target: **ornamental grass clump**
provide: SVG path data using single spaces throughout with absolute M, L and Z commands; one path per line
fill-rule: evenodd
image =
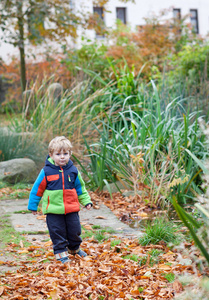
M 33 160 L 38 163 L 43 160 L 42 157 L 46 153 L 46 149 L 45 144 L 40 141 L 36 139 L 38 138 L 34 135 L 29 135 L 22 133 L 16 133 L 9 130 L 7 131 L 0 129 L 0 161 L 4 161 L 17 158 L 29 158 Z
M 176 233 L 178 229 L 173 223 L 169 221 L 164 218 L 156 218 L 153 223 L 148 224 L 146 228 L 145 229 L 145 234 L 140 238 L 139 239 L 139 243 L 143 246 L 145 246 L 150 244 L 154 244 L 165 243 L 163 244 L 173 243 L 177 242 L 178 238 L 178 236 Z
M 204 159 L 207 155 L 205 144 L 205 136 L 201 131 L 197 121 L 198 115 L 197 111 L 190 112 L 185 110 L 184 103 L 187 99 L 182 99 L 180 95 L 169 102 L 162 96 L 152 80 L 149 85 L 138 90 L 138 95 L 141 100 L 142 110 L 138 111 L 134 106 L 129 104 L 126 98 L 117 107 L 117 113 L 112 107 L 101 114 L 95 119 L 94 126 L 98 138 L 94 143 L 90 140 L 85 140 L 89 165 L 83 171 L 88 179 L 88 183 L 90 188 L 102 190 L 107 181 L 109 183 L 119 181 L 123 183 L 125 188 L 132 187 L 136 193 L 140 192 L 146 186 L 147 199 L 153 204 L 164 204 L 172 193 L 178 194 L 178 202 L 185 204 L 194 198 L 194 193 L 199 193 L 200 189 L 201 179 L 199 175 L 200 169 L 188 153 L 187 150 L 193 153 L 200 159 Z M 138 169 L 136 165 L 136 159 L 140 152 L 143 157 L 143 161 Z M 181 182 L 181 184 L 176 185 L 171 188 L 170 184 L 174 183 Z M 109 86 L 108 93 L 110 93 Z

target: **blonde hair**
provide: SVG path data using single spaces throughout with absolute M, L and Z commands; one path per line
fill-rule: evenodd
M 50 141 L 48 148 L 48 150 L 49 154 L 53 154 L 54 151 L 59 151 L 63 150 L 65 151 L 69 151 L 70 155 L 72 154 L 71 148 L 72 150 L 72 145 L 70 141 L 64 136 L 58 136 L 56 137 Z

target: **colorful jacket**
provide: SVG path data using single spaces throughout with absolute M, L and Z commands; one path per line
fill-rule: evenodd
M 44 168 L 40 172 L 34 184 L 29 197 L 28 209 L 33 211 L 37 211 L 38 205 L 42 197 L 42 210 L 44 214 L 52 213 L 55 214 L 65 214 L 73 212 L 78 212 L 80 209 L 80 203 L 85 206 L 90 203 L 92 204 L 91 199 L 85 187 L 85 185 L 80 173 L 78 171 L 70 159 L 66 166 L 61 167 L 55 165 L 52 159 L 48 156 L 46 160 Z

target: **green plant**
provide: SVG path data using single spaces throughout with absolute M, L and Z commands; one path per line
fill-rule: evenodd
M 92 228 L 95 229 L 101 229 L 101 226 L 99 225 L 93 225 Z
M 196 43 L 192 45 L 187 45 L 179 52 L 175 55 L 173 55 L 171 64 L 174 69 L 172 73 L 173 76 L 177 76 L 179 78 L 185 78 L 187 77 L 189 81 L 193 84 L 197 85 L 202 79 L 203 77 L 208 78 L 209 74 L 209 67 L 207 61 L 208 63 L 209 55 L 209 45 L 200 40 L 198 42 L 196 39 Z
M 150 256 L 156 257 L 163 253 L 161 250 L 155 249 L 150 250 L 148 253 Z
M 175 274 L 171 273 L 166 273 L 168 274 L 161 274 L 164 275 L 164 276 L 167 280 L 169 282 L 173 282 L 175 279 Z
M 103 233 L 105 232 L 103 232 L 101 230 L 97 231 L 94 235 L 94 237 L 98 242 L 102 242 L 107 239 L 107 236 Z
M 30 191 L 32 187 L 32 184 L 24 183 L 18 183 L 14 185 L 6 182 L 0 182 L 0 189 L 4 188 L 4 189 L 0 198 L 3 199 L 15 199 L 20 198 L 18 199 L 28 198 L 29 196 Z
M 137 262 L 140 260 L 139 256 L 134 254 L 130 254 L 132 255 L 127 255 L 122 258 L 127 259 L 129 259 L 134 261 Z
M 3 215 L 1 218 L 0 223 L 0 238 L 1 242 L 0 246 L 1 248 L 5 248 L 6 245 L 10 243 L 13 243 L 18 245 L 22 239 L 24 241 L 24 245 L 26 246 L 30 245 L 22 235 L 13 228 L 7 215 Z
M 119 245 L 121 242 L 121 240 L 112 240 L 111 243 L 111 247 L 113 247 Z
M 2 181 L 0 181 L 0 189 L 7 187 L 7 183 Z
M 142 103 L 143 110 L 138 113 L 130 106 L 126 106 L 126 99 L 122 102 L 123 106 L 116 115 L 114 107 L 101 115 L 101 113 L 95 121 L 95 127 L 99 136 L 98 141 L 93 143 L 85 140 L 86 149 L 90 160 L 88 168 L 83 170 L 88 180 L 89 187 L 102 189 L 105 183 L 120 181 L 124 182 L 124 187 L 133 186 L 135 191 L 145 184 L 150 187 L 149 199 L 151 203 L 157 203 L 168 197 L 170 193 L 176 193 L 178 197 L 178 201 L 185 203 L 194 198 L 194 191 L 200 193 L 199 186 L 201 182 L 199 166 L 193 162 L 192 158 L 187 153 L 186 149 L 196 154 L 199 158 L 203 158 L 207 156 L 207 149 L 205 145 L 205 136 L 201 131 L 197 120 L 198 116 L 198 112 L 187 112 L 184 108 L 184 100 L 180 96 L 175 98 L 167 104 L 164 98 L 161 99 L 157 88 L 153 81 L 147 90 L 142 86 L 138 93 Z M 172 191 L 169 184 L 179 177 L 183 184 L 173 187 Z M 140 173 L 136 163 L 136 159 L 141 152 L 142 158 Z
M 92 230 L 89 230 L 85 229 L 82 225 L 82 238 L 93 238 L 99 242 L 102 242 L 108 238 L 112 236 L 110 235 L 115 232 L 112 228 L 107 228 L 109 227 L 102 229 L 101 230 L 101 226 L 96 225 L 92 226 Z
M 201 221 L 197 221 L 195 217 L 192 214 L 188 213 L 179 205 L 175 196 L 172 197 L 171 201 L 179 217 L 189 230 L 195 243 L 202 253 L 209 264 L 209 236 L 208 232 L 209 224 L 209 209 L 208 211 L 209 203 L 209 188 L 208 190 L 209 182 L 209 167 L 208 162 L 204 163 L 193 153 L 187 149 L 187 152 L 190 156 L 200 167 L 204 174 L 204 181 L 203 188 L 205 192 L 205 197 L 198 196 L 197 200 L 202 201 L 199 203 L 194 203 L 199 212 Z M 200 119 L 200 124 L 202 129 L 209 139 L 208 129 L 208 125 L 204 123 L 204 121 Z
M 172 222 L 162 218 L 156 218 L 153 223 L 148 224 L 146 228 L 145 229 L 145 234 L 141 237 L 139 239 L 139 243 L 143 246 L 145 246 L 151 244 L 157 244 L 161 242 L 164 242 L 165 244 L 177 242 L 178 237 L 176 233 L 177 229 Z
M 16 158 L 20 158 L 27 157 L 32 159 L 37 162 L 39 162 L 43 159 L 42 157 L 45 149 L 44 148 L 44 144 L 40 141 L 38 141 L 36 136 L 23 134 L 17 134 L 13 132 L 10 131 L 6 132 L 1 129 L 0 130 L 0 161 L 4 161 Z

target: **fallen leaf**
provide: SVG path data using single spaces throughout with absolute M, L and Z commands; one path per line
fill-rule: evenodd
M 24 248 L 23 241 L 21 239 L 20 243 L 19 243 L 21 248 Z
M 5 289 L 5 287 L 1 286 L 0 287 L 0 297 L 2 295 Z
M 8 175 L 12 173 L 10 172 L 4 172 L 4 175 L 7 176 Z
M 40 220 L 46 220 L 46 216 L 44 215 L 38 215 L 36 218 Z
M 93 230 L 92 226 L 88 225 L 84 225 L 83 227 L 88 230 Z
M 180 281 L 176 280 L 175 280 L 173 283 L 173 289 L 176 290 L 174 291 L 178 293 L 184 290 L 183 289 L 181 282 L 180 284 Z
M 165 271 L 169 271 L 171 268 L 171 266 L 163 264 L 159 264 L 158 267 L 160 269 Z

